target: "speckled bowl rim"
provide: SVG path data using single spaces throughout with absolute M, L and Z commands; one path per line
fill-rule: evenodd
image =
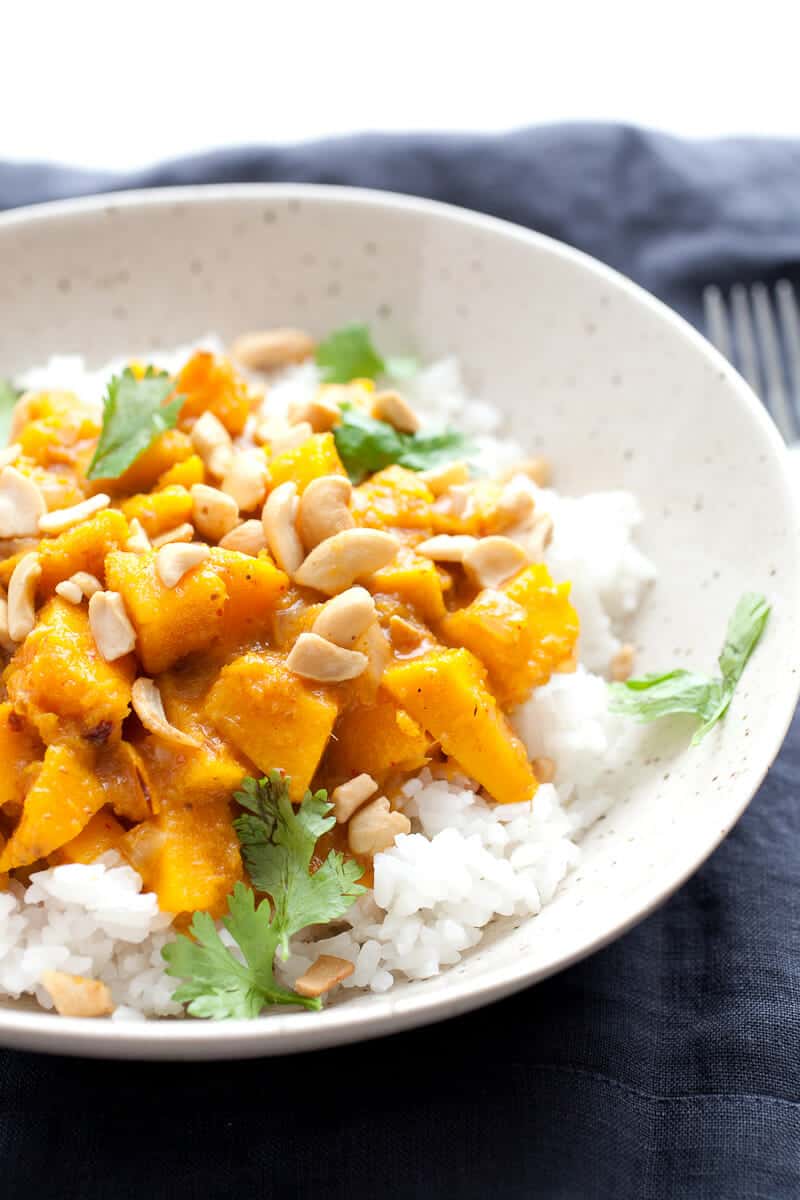
M 388 1035 L 470 1011 L 565 969 L 618 938 L 670 897 L 713 852 L 742 815 L 779 752 L 792 719 L 800 692 L 800 677 L 780 711 L 774 714 L 770 741 L 765 738 L 762 765 L 750 782 L 731 792 L 730 818 L 723 828 L 698 849 L 695 857 L 665 886 L 657 886 L 623 918 L 558 961 L 529 969 L 524 962 L 486 969 L 476 981 L 466 977 L 453 981 L 445 992 L 427 993 L 423 983 L 411 994 L 370 998 L 370 1013 L 354 1012 L 346 1004 L 314 1014 L 272 1014 L 258 1021 L 203 1022 L 159 1020 L 110 1026 L 107 1020 L 63 1018 L 52 1014 L 0 1009 L 0 1044 L 50 1053 L 136 1059 L 226 1059 L 297 1053 Z M 141 208 L 248 199 L 267 202 L 297 199 L 415 213 L 517 241 L 521 246 L 548 253 L 588 272 L 650 311 L 711 365 L 726 370 L 732 396 L 766 437 L 778 486 L 783 488 L 786 507 L 800 533 L 800 509 L 785 445 L 755 393 L 721 356 L 688 322 L 626 277 L 588 255 L 551 238 L 506 221 L 447 204 L 386 191 L 308 184 L 259 183 L 176 187 L 114 192 L 20 208 L 0 215 L 0 229 L 88 217 L 104 209 Z

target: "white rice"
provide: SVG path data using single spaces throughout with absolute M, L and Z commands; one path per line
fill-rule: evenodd
M 581 666 L 574 674 L 558 674 L 515 711 L 512 722 L 532 757 L 548 756 L 558 765 L 554 784 L 540 786 L 533 803 L 502 806 L 488 805 L 466 778 L 445 780 L 426 769 L 405 784 L 401 800 L 413 829 L 374 860 L 375 888 L 348 912 L 345 929 L 324 940 L 293 939 L 290 958 L 278 968 L 291 983 L 324 951 L 353 961 L 356 971 L 341 987 L 387 992 L 397 980 L 427 979 L 461 960 L 496 917 L 530 918 L 552 899 L 562 879 L 580 861 L 580 837 L 614 802 L 606 778 L 624 753 L 627 725 L 609 714 L 603 673 L 620 644 L 621 625 L 635 613 L 656 570 L 632 542 L 641 514 L 635 497 L 625 492 L 598 493 L 572 500 L 518 477 L 515 486 L 533 489 L 538 509 L 552 513 L 555 533 L 546 558 L 555 579 L 572 581 L 572 597 L 581 619 Z M 165 974 L 160 948 L 172 937 L 170 916 L 159 913 L 155 895 L 142 893 L 140 876 L 111 855 L 90 866 L 66 865 L 34 874 L 27 890 L 15 883 L 0 898 L 0 993 L 14 998 L 31 993 L 46 1008 L 52 1003 L 39 981 L 45 970 L 56 969 L 100 979 L 109 984 L 116 1005 L 115 1020 L 175 1014 L 181 1009 L 169 998 L 177 983 Z M 493 474 L 524 456 L 521 446 L 499 437 L 501 416 L 493 407 L 468 398 L 454 358 L 427 367 L 402 388 L 431 425 L 453 424 L 472 438 L 481 470 Z M 78 356 L 61 356 L 20 379 L 25 388 L 63 387 L 99 406 L 109 373 L 124 361 L 90 372 Z M 269 412 L 284 412 L 290 402 L 313 396 L 320 379 L 315 365 L 303 365 L 286 372 L 269 389 Z M 176 370 L 195 346 L 152 357 L 163 368 Z M 221 347 L 215 337 L 199 343 L 214 351 Z

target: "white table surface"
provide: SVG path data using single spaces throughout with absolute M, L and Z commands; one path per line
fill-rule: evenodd
M 0 11 L 0 158 L 46 159 L 121 169 L 209 147 L 252 142 L 287 142 L 361 130 L 499 130 L 534 123 L 572 119 L 625 120 L 695 137 L 744 133 L 791 135 L 800 133 L 796 78 L 796 0 L 761 0 L 757 6 L 736 0 L 678 0 L 658 5 L 642 0 L 491 0 L 336 0 L 223 0 L 142 0 L 102 4 L 94 0 L 6 0 Z

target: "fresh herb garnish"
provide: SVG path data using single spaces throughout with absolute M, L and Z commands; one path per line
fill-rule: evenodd
M 679 669 L 610 685 L 610 711 L 631 716 L 645 723 L 670 714 L 689 714 L 697 717 L 701 723 L 692 739 L 692 745 L 698 744 L 715 724 L 724 717 L 745 667 L 762 634 L 770 612 L 770 606 L 763 595 L 747 592 L 740 599 L 729 622 L 723 647 L 718 659 L 721 675 L 711 678 L 695 672 Z
M 328 383 L 347 383 L 354 379 L 376 379 L 380 374 L 387 374 L 397 380 L 411 378 L 418 370 L 418 361 L 411 357 L 392 357 L 385 359 L 375 350 L 367 324 L 353 323 L 331 333 L 316 349 L 316 363 L 322 370 L 323 380 Z
M 387 423 L 376 419 L 352 405 L 343 405 L 341 422 L 333 431 L 338 452 L 352 482 L 356 484 L 372 473 L 392 464 L 396 464 L 417 471 L 429 469 L 467 452 L 469 448 L 467 439 L 459 433 L 452 431 L 405 433 L 399 432 Z
M 14 406 L 22 393 L 21 389 L 16 388 L 9 379 L 0 378 L 0 438 L 3 444 L 8 440 L 11 424 L 11 419 Z
M 288 780 L 276 770 L 265 779 L 246 779 L 236 797 L 247 811 L 234 823 L 253 887 L 269 896 L 257 906 L 253 890 L 238 882 L 230 898 L 228 915 L 222 921 L 244 955 L 244 964 L 223 944 L 209 913 L 195 913 L 190 930 L 192 937 L 181 934 L 162 950 L 170 974 L 185 980 L 173 995 L 178 1002 L 186 1003 L 191 1016 L 219 1019 L 235 1017 L 254 1018 L 269 1004 L 291 1004 L 319 1010 L 320 999 L 301 996 L 279 985 L 274 978 L 275 952 L 287 957 L 290 936 L 309 925 L 328 922 L 341 916 L 366 889 L 357 883 L 363 868 L 332 850 L 314 875 L 309 868 L 318 838 L 335 824 L 325 791 L 307 792 L 298 810 L 290 802 Z
M 110 380 L 104 400 L 102 429 L 96 450 L 87 472 L 87 479 L 117 478 L 146 450 L 159 435 L 175 426 L 184 398 L 178 395 L 168 403 L 163 403 L 174 389 L 174 381 L 168 374 L 149 367 L 140 379 L 128 368 Z

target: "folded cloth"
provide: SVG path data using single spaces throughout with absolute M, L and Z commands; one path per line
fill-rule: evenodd
M 800 724 L 797 720 L 776 763 L 745 816 L 705 866 L 666 905 L 621 940 L 554 978 L 475 1014 L 380 1041 L 298 1057 L 220 1064 L 115 1064 L 0 1053 L 0 1193 L 50 1194 L 66 1200 L 184 1197 L 404 1197 L 689 1200 L 798 1197 L 800 1188 Z M 625 272 L 699 324 L 702 285 L 795 274 L 800 254 L 800 143 L 746 140 L 693 143 L 625 127 L 576 124 L 487 137 L 358 137 L 294 147 L 213 153 L 123 176 L 0 163 L 0 208 L 104 190 L 219 181 L 291 180 L 352 184 L 426 195 L 507 218 L 577 245 Z

